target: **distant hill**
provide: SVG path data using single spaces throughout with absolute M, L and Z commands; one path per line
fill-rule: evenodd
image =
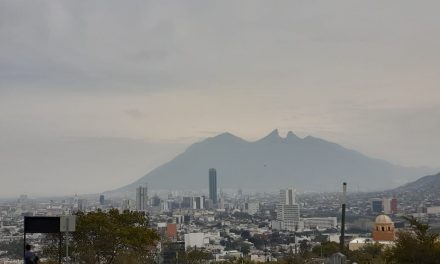
M 390 191 L 396 193 L 417 193 L 421 192 L 427 194 L 435 193 L 439 193 L 440 187 L 440 173 L 438 173 L 439 174 L 425 176 L 414 181 L 394 189 Z
M 217 168 L 218 188 L 240 188 L 254 190 L 273 190 L 288 186 L 291 186 L 301 191 L 338 191 L 342 182 L 347 181 L 350 187 L 365 191 L 389 189 L 414 179 L 418 176 L 430 173 L 428 168 L 412 168 L 397 166 L 382 160 L 370 158 L 358 152 L 321 139 L 309 136 L 301 139 L 290 131 L 285 138 L 280 137 L 278 130 L 273 130 L 269 135 L 255 142 L 246 141 L 229 133 L 221 134 L 192 145 L 182 153 L 172 160 L 156 168 L 135 182 L 111 192 L 115 193 L 132 192 L 136 186 L 147 183 L 152 189 L 173 190 L 193 190 L 208 189 L 208 168 Z

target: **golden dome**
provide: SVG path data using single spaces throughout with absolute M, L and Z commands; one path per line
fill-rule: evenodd
M 389 216 L 383 214 L 378 216 L 377 216 L 375 220 L 375 223 L 378 224 L 393 224 L 393 222 Z

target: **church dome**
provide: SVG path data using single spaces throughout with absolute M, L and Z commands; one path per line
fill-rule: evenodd
M 389 216 L 383 214 L 378 216 L 377 216 L 375 220 L 375 223 L 378 224 L 392 224 L 393 222 Z

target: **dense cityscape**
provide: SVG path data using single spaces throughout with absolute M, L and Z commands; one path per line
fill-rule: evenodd
M 98 195 L 79 196 L 45 199 L 33 199 L 23 194 L 17 199 L 3 201 L 0 205 L 0 226 L 1 238 L 0 263 L 22 263 L 23 223 L 24 217 L 43 216 L 58 216 L 109 210 L 144 212 L 149 221 L 149 226 L 159 234 L 160 238 L 154 259 L 155 263 L 176 263 L 179 253 L 195 248 L 202 249 L 213 257 L 210 261 L 223 261 L 244 258 L 257 262 L 278 261 L 291 254 L 304 254 L 304 250 L 312 252 L 314 248 L 329 242 L 340 243 L 341 213 L 341 193 L 308 193 L 298 194 L 294 188 L 281 189 L 278 193 L 246 193 L 239 188 L 234 192 L 221 192 L 216 180 L 222 175 L 212 168 L 208 172 L 206 178 L 208 193 L 175 191 L 167 192 L 156 192 L 148 188 L 147 184 L 137 187 L 133 192 L 131 197 L 121 198 Z M 409 226 L 401 216 L 412 216 L 436 227 L 440 222 L 440 201 L 420 200 L 417 207 L 413 206 L 414 199 L 406 200 L 404 196 L 393 197 L 383 193 L 349 193 L 346 212 L 345 245 L 351 250 L 356 250 L 368 244 L 377 243 L 390 246 L 394 243 L 396 231 Z M 29 234 L 26 240 L 35 246 L 35 251 L 41 254 L 45 239 L 44 234 Z M 322 254 L 314 259 L 323 263 L 330 259 Z M 8 249 L 7 245 L 16 246 Z

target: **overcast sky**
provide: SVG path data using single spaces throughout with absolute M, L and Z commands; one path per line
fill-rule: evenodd
M 249 140 L 256 140 L 278 127 L 283 135 L 290 130 L 301 136 L 311 135 L 333 141 L 371 156 L 402 165 L 440 167 L 440 28 L 440 1 L 326 0 L 286 1 L 33 1 L 5 0 L 0 3 L 0 197 L 14 197 L 22 193 L 33 195 L 88 193 L 100 192 L 130 183 L 162 163 L 169 160 L 194 142 L 227 131 Z

